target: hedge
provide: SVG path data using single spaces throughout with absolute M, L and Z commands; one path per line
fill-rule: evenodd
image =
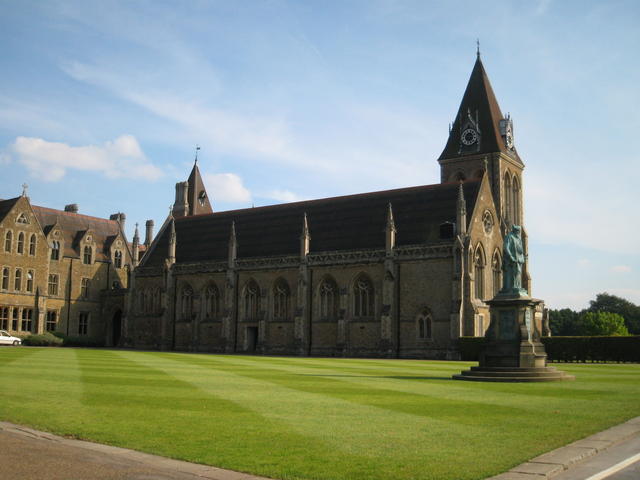
M 63 339 L 56 336 L 49 332 L 46 332 L 42 334 L 32 334 L 22 338 L 22 344 L 30 346 L 63 346 Z
M 640 363 L 640 336 L 570 336 L 558 337 L 543 337 L 542 339 L 549 361 L 574 362 L 584 362 L 588 361 L 595 362 L 631 362 Z M 481 350 L 485 342 L 485 337 L 460 337 L 458 341 L 458 347 L 461 354 L 461 359 L 467 361 L 477 361 Z
M 96 338 L 84 336 L 68 336 L 61 332 L 53 332 L 53 336 L 54 335 L 59 338 L 63 341 L 63 346 L 68 347 L 104 347 L 104 341 Z

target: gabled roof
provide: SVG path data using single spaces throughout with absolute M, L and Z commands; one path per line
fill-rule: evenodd
M 4 220 L 6 216 L 12 209 L 21 197 L 16 197 L 16 198 L 4 200 L 0 200 L 0 221 Z
M 480 150 L 472 153 L 477 154 L 503 152 L 515 157 L 522 164 L 516 151 L 508 149 L 500 133 L 500 121 L 503 116 L 487 75 L 479 55 L 478 55 L 456 116 L 451 129 L 448 140 L 439 160 L 450 158 L 460 157 L 459 148 L 463 125 L 469 112 L 474 119 L 477 111 L 478 117 L 478 124 L 481 134 Z
M 200 173 L 196 162 L 188 179 L 188 215 L 195 215 L 212 213 L 213 211 Z M 204 196 L 201 195 L 204 191 Z
M 295 255 L 299 253 L 304 214 L 307 213 L 311 253 L 329 251 L 385 248 L 385 227 L 389 202 L 391 203 L 397 232 L 396 242 L 398 246 L 439 242 L 439 226 L 445 222 L 455 222 L 459 182 L 398 189 L 270 206 L 175 218 L 176 240 L 176 262 L 182 263 L 223 260 L 227 258 L 231 223 L 235 222 L 239 258 Z M 163 264 L 168 252 L 170 228 L 163 228 L 142 262 L 141 266 L 158 266 Z M 481 180 L 469 180 L 463 184 L 468 211 L 472 211 L 481 184 Z
M 64 256 L 73 257 L 78 257 L 80 253 L 78 249 L 78 243 L 86 231 L 90 231 L 96 244 L 95 260 L 100 261 L 105 261 L 109 260 L 108 249 L 107 245 L 120 233 L 120 224 L 115 220 L 111 220 L 43 207 L 33 205 L 32 208 L 45 232 L 49 231 L 53 225 L 57 224 L 62 231 L 64 243 Z

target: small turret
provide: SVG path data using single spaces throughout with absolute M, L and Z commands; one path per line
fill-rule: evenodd
M 138 227 L 138 223 L 136 223 L 135 226 L 135 230 L 132 243 L 132 261 L 134 269 L 138 264 L 139 258 L 139 243 L 140 241 Z
M 305 260 L 310 250 L 310 238 L 311 240 L 308 225 L 307 215 L 305 211 L 303 218 L 303 225 L 302 232 L 300 238 L 300 253 L 301 259 Z
M 391 256 L 395 247 L 396 239 L 396 230 L 391 203 L 388 204 L 385 232 L 386 237 L 385 246 L 387 256 Z

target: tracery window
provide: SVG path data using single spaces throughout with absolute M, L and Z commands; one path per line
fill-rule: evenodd
M 500 255 L 497 250 L 494 254 L 492 261 L 492 266 L 493 288 L 493 292 L 494 296 L 498 294 L 502 286 L 502 269 Z
M 19 254 L 23 254 L 24 252 L 24 233 L 22 232 L 20 232 L 18 236 L 17 245 L 17 253 Z
M 11 252 L 12 248 L 12 231 L 8 230 L 5 235 L 5 252 Z
M 29 292 L 33 292 L 34 280 L 34 272 L 33 270 L 29 270 L 27 271 L 26 280 L 26 291 Z
M 118 250 L 116 250 L 114 254 L 114 264 L 115 268 L 119 269 L 122 268 L 122 251 Z
M 60 252 L 60 242 L 58 241 L 54 241 L 52 242 L 51 259 L 54 260 L 59 260 Z
M 1 287 L 2 285 L 2 290 L 8 290 L 9 288 L 9 277 L 10 275 L 8 266 L 2 269 L 2 282 Z
M 204 314 L 205 318 L 214 318 L 218 316 L 219 310 L 219 293 L 218 289 L 215 284 L 211 284 L 205 289 L 204 296 Z
M 485 290 L 484 285 L 484 273 L 485 259 L 483 250 L 480 244 L 476 249 L 474 257 L 474 272 L 475 294 L 475 298 L 482 300 L 484 299 L 484 294 Z
M 16 269 L 14 280 L 14 289 L 15 291 L 19 291 L 21 290 L 22 280 L 22 273 L 21 269 Z
M 287 320 L 289 317 L 290 291 L 288 284 L 284 279 L 280 279 L 275 282 L 273 293 L 273 318 L 276 320 Z
M 338 290 L 336 282 L 331 278 L 325 278 L 322 282 L 319 289 L 320 301 L 320 318 L 328 320 L 336 320 L 338 315 Z
M 354 317 L 368 317 L 374 315 L 374 289 L 370 280 L 366 275 L 362 274 L 356 280 L 354 284 Z
M 86 264 L 91 264 L 92 262 L 92 248 L 89 246 L 85 246 L 83 252 L 83 263 Z
M 181 312 L 183 320 L 191 320 L 193 315 L 193 288 L 189 285 L 185 285 L 182 290 L 181 299 Z
M 260 290 L 258 286 L 254 280 L 250 280 L 245 287 L 244 302 L 245 318 L 248 320 L 257 320 L 259 317 L 261 298 L 260 294 Z
M 416 318 L 416 322 L 417 336 L 420 339 L 432 339 L 432 324 L 433 322 L 431 313 L 428 308 L 424 308 L 418 315 Z
M 23 224 L 27 224 L 29 223 L 27 218 L 25 214 L 23 213 L 21 213 L 15 222 Z

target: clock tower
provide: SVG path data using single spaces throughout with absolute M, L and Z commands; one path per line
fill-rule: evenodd
M 503 115 L 497 101 L 478 52 L 476 61 L 456 116 L 450 127 L 447 143 L 438 160 L 441 168 L 441 183 L 482 177 L 486 173 L 488 177 L 503 233 L 514 224 L 523 225 L 522 176 L 524 165 L 515 147 L 513 125 L 510 115 Z

